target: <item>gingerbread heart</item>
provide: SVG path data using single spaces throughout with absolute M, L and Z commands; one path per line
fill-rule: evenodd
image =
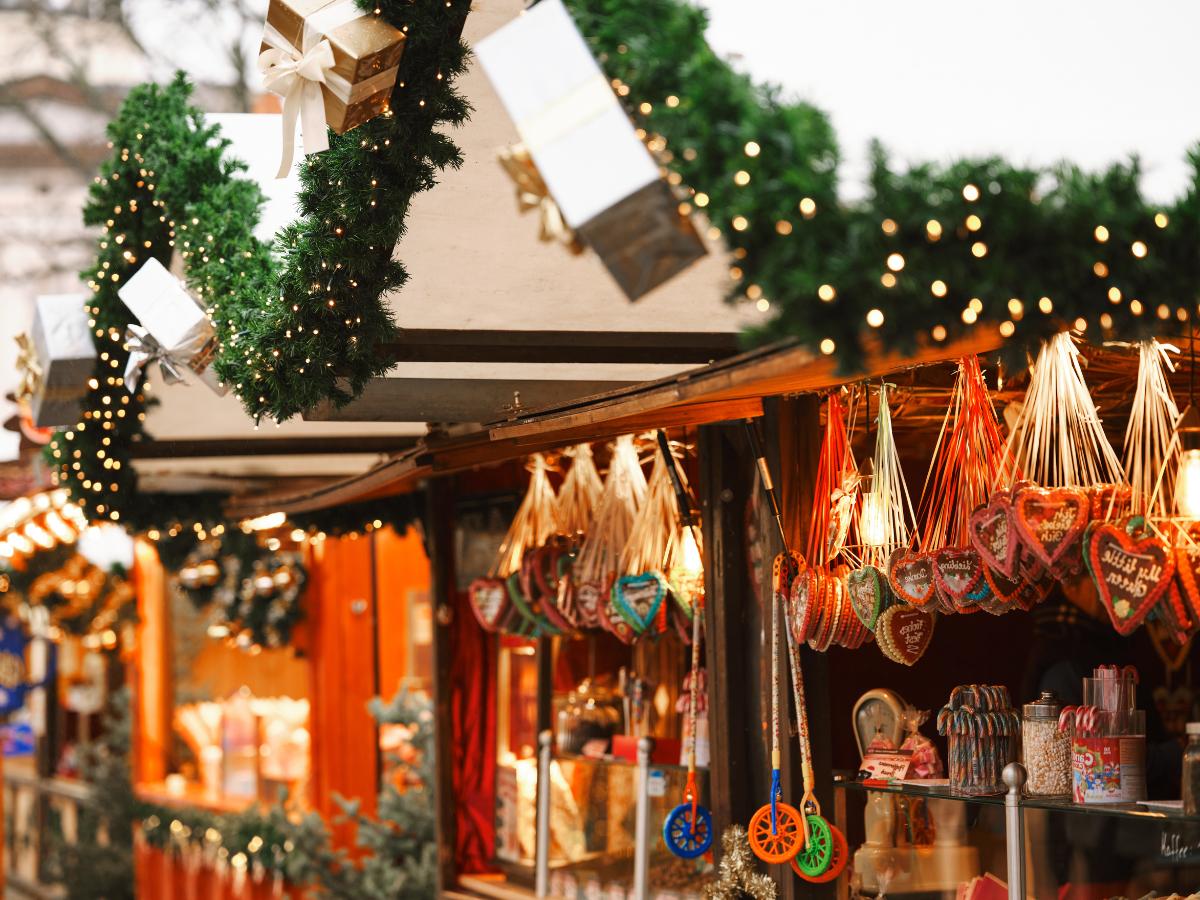
M 573 593 L 577 611 L 577 621 L 581 627 L 593 628 L 602 626 L 600 614 L 600 608 L 605 598 L 604 587 L 599 581 L 584 581 L 575 585 Z
M 1049 489 L 1032 487 L 1018 491 L 1013 500 L 1013 522 L 1023 543 L 1041 563 L 1057 576 L 1066 567 L 1073 546 L 1081 538 L 1089 520 L 1090 502 L 1085 491 L 1073 488 L 1057 488 Z
M 867 565 L 848 574 L 846 579 L 848 592 L 852 608 L 861 623 L 868 629 L 873 629 L 877 620 L 885 605 L 887 597 L 887 581 L 876 567 Z
M 1186 662 L 1190 654 L 1192 643 L 1190 637 L 1182 637 L 1173 633 L 1165 623 L 1150 620 L 1146 623 L 1153 647 L 1169 672 L 1173 673 L 1178 671 Z
M 882 653 L 895 662 L 910 666 L 914 665 L 927 649 L 931 641 L 936 617 L 922 609 L 901 605 L 886 608 L 878 620 L 875 633 Z
M 658 572 L 650 571 L 635 575 L 625 575 L 617 578 L 612 591 L 613 600 L 619 612 L 638 634 L 644 633 L 654 624 L 668 589 L 668 585 L 664 577 Z
M 960 610 L 978 603 L 979 597 L 970 595 L 977 594 L 980 584 L 986 585 L 983 574 L 983 564 L 980 554 L 973 548 L 945 547 L 934 554 L 934 574 L 938 590 L 950 600 L 954 607 Z
M 1140 625 L 1169 587 L 1175 572 L 1175 557 L 1170 548 L 1153 535 L 1134 538 L 1122 527 L 1106 524 L 1094 529 L 1089 538 L 1087 550 L 1088 566 L 1095 581 L 1099 597 L 1118 633 L 1128 635 Z
M 519 573 L 514 573 L 505 580 L 505 585 L 512 612 L 502 629 L 507 633 L 523 637 L 536 637 L 546 633 L 557 633 L 546 621 L 539 616 L 526 598 Z
M 908 552 L 901 548 L 893 553 L 889 565 L 888 576 L 891 589 L 898 598 L 914 606 L 923 607 L 936 600 L 935 591 L 936 585 L 933 559 L 929 554 Z
M 813 634 L 822 610 L 824 585 L 821 571 L 811 567 L 804 570 L 793 580 L 788 600 L 789 604 L 789 616 L 793 640 L 800 644 L 808 640 Z
M 468 588 L 468 598 L 473 613 L 481 626 L 488 631 L 499 631 L 508 605 L 508 595 L 506 586 L 502 580 L 490 578 L 480 578 L 471 582 Z
M 987 566 L 1011 579 L 1015 576 L 1019 549 L 1020 545 L 1013 526 L 1012 504 L 1007 492 L 999 492 L 990 499 L 989 503 L 976 509 L 969 519 L 970 542 Z
M 1189 543 L 1175 546 L 1174 551 L 1176 563 L 1176 579 L 1190 619 L 1194 622 L 1200 623 L 1200 545 Z

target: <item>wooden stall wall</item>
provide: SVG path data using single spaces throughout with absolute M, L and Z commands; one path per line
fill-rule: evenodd
M 313 807 L 330 825 L 336 846 L 351 848 L 354 840 L 354 825 L 336 821 L 343 816 L 334 796 L 360 800 L 364 814 L 375 814 L 379 764 L 377 728 L 366 706 L 379 692 L 376 655 L 375 622 L 376 605 L 374 556 L 370 537 L 327 539 L 313 548 L 306 608 L 310 624 L 312 680 L 313 690 L 311 711 Z

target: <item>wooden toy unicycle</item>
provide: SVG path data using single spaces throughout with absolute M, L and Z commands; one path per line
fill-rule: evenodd
M 689 712 L 688 771 L 682 802 L 669 813 L 663 824 L 663 835 L 666 846 L 674 855 L 686 859 L 693 859 L 708 852 L 713 843 L 713 830 L 711 812 L 699 803 L 699 793 L 695 778 L 696 763 L 697 717 L 699 702 L 699 674 L 701 623 L 703 616 L 703 595 L 691 598 L 692 632 L 689 686 Z M 658 440 L 663 457 L 667 461 L 680 515 L 684 526 L 692 531 L 692 538 L 697 538 L 690 500 L 679 475 L 665 432 L 659 429 Z
M 700 628 L 703 606 L 693 599 L 692 646 L 689 699 L 688 773 L 683 795 L 683 801 L 670 812 L 664 822 L 663 829 L 664 840 L 668 849 L 677 856 L 686 859 L 693 859 L 707 853 L 712 846 L 713 838 L 712 816 L 709 810 L 699 804 L 699 794 L 695 778 L 696 758 L 696 736 L 699 683 L 699 662 Z
M 790 862 L 805 845 L 805 823 L 800 813 L 795 808 L 781 801 L 780 765 L 779 676 L 778 672 L 779 654 L 779 629 L 780 611 L 775 592 L 773 592 L 771 605 L 772 619 L 772 698 L 771 702 L 772 728 L 772 772 L 769 801 L 754 814 L 749 825 L 749 842 L 754 854 L 767 863 L 780 864 Z

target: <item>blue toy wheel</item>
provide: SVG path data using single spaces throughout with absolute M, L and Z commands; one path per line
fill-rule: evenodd
M 686 859 L 693 859 L 702 855 L 710 849 L 713 841 L 712 815 L 704 806 L 696 805 L 696 822 L 691 821 L 692 806 L 691 802 L 684 802 L 673 809 L 664 821 L 663 836 L 667 847 L 674 855 Z

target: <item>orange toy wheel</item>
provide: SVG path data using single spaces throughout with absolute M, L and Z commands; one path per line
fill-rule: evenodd
M 782 864 L 791 861 L 804 846 L 804 831 L 800 813 L 794 807 L 778 801 L 775 805 L 776 815 L 775 830 L 772 829 L 771 803 L 764 805 L 752 817 L 749 828 L 749 840 L 752 850 L 759 859 L 771 864 Z
M 813 883 L 826 883 L 835 880 L 845 869 L 849 861 L 850 854 L 847 841 L 843 833 L 830 823 L 829 828 L 833 841 L 833 851 L 830 863 L 825 872 L 818 876 L 806 876 L 799 867 L 794 857 L 791 862 L 792 869 L 800 878 Z

